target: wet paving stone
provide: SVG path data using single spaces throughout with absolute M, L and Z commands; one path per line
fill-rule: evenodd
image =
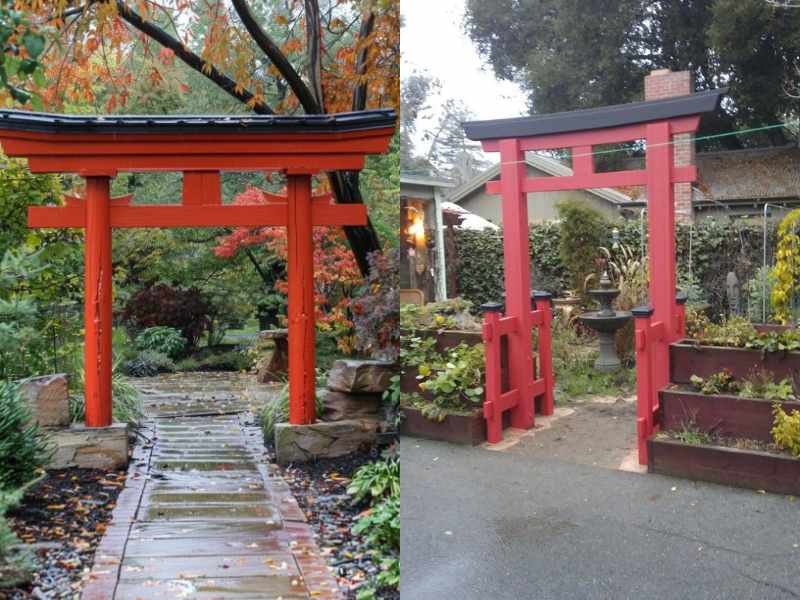
M 208 578 L 228 576 L 242 577 L 255 576 L 269 577 L 274 576 L 296 577 L 300 574 L 292 553 L 276 553 L 267 555 L 247 555 L 201 556 L 192 555 L 182 556 L 126 558 L 123 562 L 119 581 L 150 579 L 190 579 L 204 577 Z
M 235 542 L 256 543 L 266 538 L 282 527 L 278 522 L 271 523 L 264 521 L 261 522 L 236 522 L 232 523 L 218 522 L 188 522 L 184 523 L 154 522 L 138 522 L 133 524 L 130 535 L 128 540 L 156 540 L 160 539 L 175 540 L 185 539 L 198 540 L 218 538 L 225 538 Z M 200 545 L 201 541 L 193 543 Z
M 151 504 L 146 507 L 145 518 L 151 520 L 191 521 L 204 520 L 230 520 L 245 521 L 250 520 L 272 522 L 280 519 L 279 515 L 274 507 L 268 504 L 213 504 L 207 503 L 192 505 L 163 505 Z
M 286 600 L 305 599 L 309 597 L 302 582 L 297 577 L 277 576 L 264 577 L 208 578 L 160 580 L 121 581 L 117 589 L 116 600 L 163 600 L 167 598 L 178 598 L 192 600 L 218 600 L 222 598 L 235 598 L 239 600 Z
M 289 550 L 289 545 L 285 540 L 269 532 L 256 535 L 228 535 L 218 538 L 204 538 L 201 544 L 196 539 L 190 538 L 185 539 L 165 538 L 142 538 L 129 540 L 125 552 L 126 557 L 199 556 L 254 555 L 275 554 Z
M 342 598 L 339 593 L 326 583 L 325 563 L 309 566 L 310 529 L 298 519 L 298 509 L 284 481 L 265 459 L 259 431 L 251 425 L 253 416 L 244 417 L 251 404 L 246 394 L 244 378 L 230 375 L 198 374 L 194 378 L 167 376 L 135 382 L 144 395 L 145 414 L 154 422 L 150 460 L 135 519 L 131 524 L 118 567 L 116 591 L 108 596 L 110 600 L 190 599 L 217 600 Z

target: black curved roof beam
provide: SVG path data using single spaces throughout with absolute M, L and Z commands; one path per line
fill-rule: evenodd
M 523 117 L 467 122 L 463 124 L 467 138 L 478 141 L 498 139 L 531 137 L 544 135 L 602 129 L 670 119 L 701 114 L 714 111 L 718 108 L 722 96 L 727 93 L 727 87 L 684 96 L 601 107 Z

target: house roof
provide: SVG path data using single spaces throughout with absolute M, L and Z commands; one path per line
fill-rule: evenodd
M 698 171 L 698 180 L 693 186 L 693 203 L 733 203 L 741 201 L 750 201 L 800 198 L 800 148 L 794 145 L 758 148 L 701 153 L 696 154 L 695 161 Z M 645 187 L 637 186 L 624 189 L 636 205 L 642 205 L 646 200 Z M 643 158 L 629 160 L 626 168 L 642 168 Z
M 395 110 L 377 110 L 321 115 L 86 115 L 70 115 L 14 110 L 0 110 L 0 129 L 5 130 L 62 133 L 149 133 L 153 134 L 172 133 L 208 133 L 231 132 L 288 133 L 346 132 L 394 127 L 396 118 Z
M 696 154 L 696 160 L 699 176 L 699 180 L 696 186 L 703 196 L 718 201 L 726 201 L 751 199 L 790 198 L 800 196 L 800 148 L 793 146 L 763 148 Z
M 462 229 L 475 230 L 481 230 L 490 229 L 494 231 L 499 230 L 499 226 L 476 214 L 471 212 L 460 206 L 451 202 L 442 202 L 442 213 L 454 215 L 459 221 L 458 227 Z
M 485 140 L 507 138 L 517 138 L 615 127 L 701 114 L 714 111 L 718 106 L 722 95 L 727 94 L 727 88 L 722 88 L 658 100 L 643 101 L 595 108 L 514 118 L 467 122 L 463 124 L 467 138 L 474 140 Z
M 401 171 L 400 176 L 400 180 L 401 184 L 448 188 L 454 187 L 455 184 L 450 180 L 427 174 L 405 172 Z
M 447 200 L 457 204 L 490 181 L 499 176 L 500 170 L 500 164 L 498 163 L 464 183 L 449 194 Z M 553 176 L 567 176 L 572 175 L 572 169 L 553 159 L 537 153 L 527 152 L 525 159 L 527 165 Z M 622 205 L 627 204 L 630 200 L 629 196 L 610 188 L 586 189 L 585 190 L 613 204 Z

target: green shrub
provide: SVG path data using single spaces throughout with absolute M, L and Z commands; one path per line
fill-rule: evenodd
M 267 403 L 261 408 L 260 415 L 261 422 L 265 443 L 270 444 L 274 442 L 275 424 L 288 422 L 289 418 L 289 385 L 285 384 L 277 396 Z M 317 414 L 321 414 L 324 409 L 324 406 L 321 395 L 317 391 L 315 405 Z
M 354 534 L 363 536 L 371 552 L 381 557 L 381 571 L 375 579 L 375 586 L 380 587 L 396 588 L 399 584 L 400 576 L 400 567 L 398 555 L 400 550 L 400 501 L 399 496 L 391 496 L 381 501 L 355 523 L 352 529 Z M 374 587 L 370 585 L 356 597 L 360 599 L 374 597 Z
M 601 213 L 582 202 L 575 200 L 558 203 L 557 208 L 561 225 L 561 232 L 559 250 L 561 261 L 570 275 L 572 288 L 584 295 L 584 281 L 589 274 L 596 272 L 596 262 L 598 255 L 598 248 L 604 246 L 609 234 L 610 224 Z
M 18 384 L 6 381 L 0 381 L 0 490 L 16 489 L 34 478 L 38 470 L 46 466 L 52 454 L 52 450 L 46 435 L 32 419 L 31 411 L 21 395 Z
M 137 335 L 133 343 L 139 351 L 153 351 L 167 356 L 174 359 L 184 351 L 187 345 L 186 339 L 182 336 L 180 331 L 171 327 L 163 326 L 157 326 L 146 328 Z
M 166 354 L 153 350 L 144 350 L 138 354 L 135 358 L 124 362 L 122 367 L 125 374 L 132 377 L 152 377 L 164 372 L 173 372 L 177 369 L 174 361 Z
M 29 581 L 35 569 L 33 554 L 28 545 L 21 543 L 12 529 L 5 516 L 6 512 L 19 504 L 28 485 L 11 491 L 0 489 L 0 588 L 12 588 L 22 583 Z
M 779 403 L 776 402 L 773 406 L 773 412 L 774 418 L 773 427 L 771 431 L 774 441 L 778 446 L 787 450 L 795 456 L 800 456 L 800 411 L 792 409 L 791 414 L 787 414 Z
M 236 350 L 226 351 L 226 352 L 192 356 L 178 362 L 175 366 L 175 370 L 180 371 L 247 371 L 252 365 L 253 358 L 246 353 Z
M 139 424 L 143 416 L 143 407 L 139 390 L 127 380 L 120 371 L 120 363 L 116 362 L 112 372 L 112 415 L 115 422 L 128 423 L 134 426 Z M 82 393 L 70 395 L 70 414 L 72 422 L 81 422 L 85 420 L 85 399 Z M 78 372 L 77 388 L 83 391 L 84 383 L 84 372 L 82 367 Z
M 395 456 L 389 458 L 364 465 L 357 470 L 350 484 L 347 489 L 347 493 L 353 497 L 353 502 L 357 504 L 367 499 L 373 504 L 388 496 L 400 496 L 400 462 Z
M 702 293 L 698 296 L 711 305 L 710 314 L 716 317 L 727 312 L 725 279 L 728 271 L 734 271 L 742 283 L 755 277 L 762 264 L 762 225 L 743 219 L 704 219 L 691 225 L 682 223 L 676 224 L 676 248 L 677 270 L 680 274 L 692 273 Z M 480 231 L 456 230 L 455 235 L 455 265 L 458 293 L 477 307 L 488 301 L 502 301 L 504 287 L 502 233 L 489 230 Z M 533 287 L 559 294 L 574 285 L 560 256 L 559 247 L 563 237 L 561 224 L 557 222 L 545 222 L 531 225 L 529 231 Z M 638 218 L 614 223 L 619 229 L 620 241 L 641 253 L 642 241 Z M 768 227 L 768 248 L 774 248 L 776 241 L 776 222 L 771 222 Z M 608 226 L 600 243 L 591 247 L 608 246 L 611 242 L 612 229 Z M 646 249 L 647 235 L 646 229 L 644 243 Z

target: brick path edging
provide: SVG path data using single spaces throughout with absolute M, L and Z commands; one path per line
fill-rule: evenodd
M 95 552 L 92 568 L 85 583 L 80 600 L 108 600 L 113 598 L 118 580 L 125 548 L 144 490 L 152 451 L 154 444 L 135 444 L 134 445 L 123 489 L 118 496 L 111 520 Z M 145 434 L 152 433 L 152 424 L 147 423 L 141 428 Z

